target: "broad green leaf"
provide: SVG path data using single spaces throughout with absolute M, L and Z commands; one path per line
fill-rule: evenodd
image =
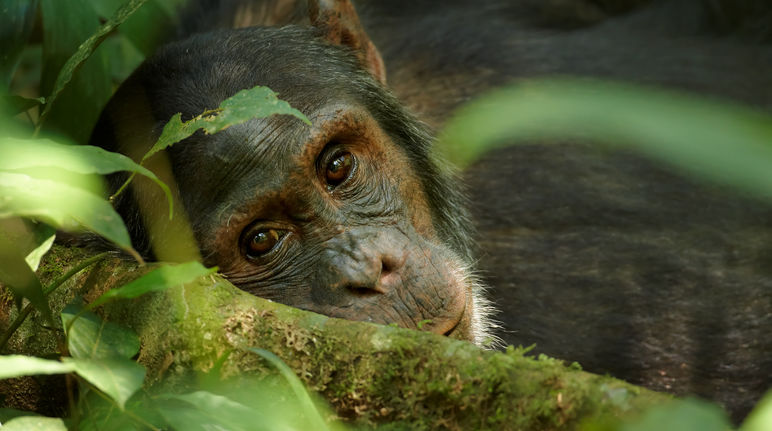
M 72 372 L 76 369 L 72 364 L 51 360 L 42 359 L 34 357 L 21 355 L 2 355 L 0 358 L 0 379 L 12 378 L 24 376 L 37 375 L 41 375 L 62 374 Z
M 651 408 L 647 411 L 636 421 L 623 424 L 619 427 L 620 431 L 724 431 L 731 429 L 728 419 L 722 409 L 716 405 L 708 402 L 695 399 L 688 399 L 684 400 L 678 400 L 668 404 Z
M 233 125 L 242 123 L 254 118 L 262 118 L 277 114 L 292 115 L 310 125 L 310 121 L 299 111 L 293 108 L 286 102 L 278 99 L 276 93 L 266 87 L 257 86 L 251 89 L 240 91 L 233 96 L 223 101 L 218 108 L 204 113 L 186 122 L 182 122 L 180 113 L 174 115 L 165 126 L 159 139 L 143 158 L 143 161 L 149 158 L 156 153 L 190 136 L 201 128 L 208 134 L 214 134 Z
M 38 0 L 3 0 L 0 11 L 0 91 L 8 85 L 15 69 L 19 55 L 28 39 L 33 26 L 38 4 Z
M 28 232 L 20 232 L 9 229 L 11 226 L 8 222 L 13 220 L 1 220 L 0 229 L 0 281 L 10 289 L 16 300 L 16 304 L 20 307 L 22 298 L 27 298 L 34 307 L 42 313 L 45 318 L 51 321 L 51 312 L 47 301 L 43 292 L 43 288 L 37 276 L 25 259 L 26 255 L 21 242 L 29 242 L 32 234 Z M 24 237 L 23 241 L 19 241 L 20 235 Z M 0 186 L 0 196 L 2 196 L 2 186 Z M 21 220 L 16 219 L 22 225 Z
M 150 429 L 165 430 L 162 420 L 155 411 L 155 400 L 149 400 L 145 393 L 141 392 L 129 399 L 122 411 L 112 400 L 106 399 L 95 391 L 82 391 L 79 401 L 81 415 L 78 427 L 78 431 L 146 431 Z M 136 422 L 138 417 L 142 418 L 146 423 L 153 424 L 152 428 Z
M 125 171 L 139 173 L 153 180 L 164 192 L 169 203 L 171 214 L 172 206 L 172 197 L 168 186 L 164 183 L 151 171 L 137 164 L 122 154 L 110 152 L 98 147 L 86 145 L 70 145 L 60 144 L 48 139 L 21 139 L 9 137 L 0 137 L 0 170 L 22 170 L 30 168 L 59 168 L 72 172 L 83 174 L 99 174 L 104 175 L 120 171 Z
M 143 167 L 136 164 L 129 158 L 121 154 L 107 151 L 99 147 L 84 145 L 73 145 L 61 144 L 48 139 L 21 139 L 10 137 L 0 137 L 0 152 L 3 156 L 0 160 L 0 170 L 15 170 L 33 167 L 57 167 L 74 172 L 85 174 L 97 173 L 102 175 L 121 171 L 137 172 L 158 182 L 157 177 L 150 171 Z
M 648 88 L 586 80 L 556 80 L 529 82 L 493 92 L 464 107 L 446 127 L 439 145 L 454 163 L 465 166 L 490 149 L 529 139 L 572 137 L 597 141 L 610 145 L 631 147 L 707 179 L 724 182 L 772 198 L 772 117 L 759 111 L 730 103 Z
M 743 423 L 740 429 L 742 431 L 767 431 L 772 430 L 772 391 L 769 391 L 757 404 Z
M 27 416 L 23 417 L 19 417 L 2 424 L 2 431 L 67 431 L 67 428 L 64 423 L 63 419 L 39 416 Z
M 260 415 L 257 411 L 226 397 L 203 391 L 182 395 L 164 395 L 162 399 L 183 401 L 185 403 L 167 402 L 160 402 L 157 409 L 173 429 L 194 431 L 199 430 L 203 431 L 220 429 L 232 431 L 244 431 L 277 429 L 271 418 Z
M 79 69 L 84 66 L 102 41 L 124 21 L 148 0 L 129 0 L 89 38 L 82 37 L 83 31 L 79 31 L 75 37 L 79 37 L 82 42 L 59 70 L 38 125 L 38 130 L 48 116 L 57 99 Z M 46 31 L 44 46 L 56 46 L 58 53 L 67 52 L 67 46 L 60 45 L 57 41 L 52 40 L 61 30 L 58 26 L 83 24 L 86 32 L 91 34 L 94 23 L 98 22 L 98 17 L 86 0 L 69 0 L 65 2 L 58 0 L 42 0 L 43 7 L 44 27 Z M 80 79 L 91 78 L 97 81 L 90 83 L 91 87 L 85 87 L 80 100 L 82 106 L 84 100 L 90 100 L 92 104 L 86 104 L 97 114 L 84 119 L 85 112 L 77 111 L 80 120 L 89 126 L 86 131 L 90 134 L 90 126 L 94 124 L 102 105 L 109 97 L 111 89 L 107 64 L 103 58 L 93 57 L 89 63 L 94 69 L 79 75 Z M 87 137 L 76 133 L 74 137 L 83 143 Z M 49 73 L 55 63 L 47 64 Z M 80 93 L 76 87 L 74 93 Z M 49 32 L 53 33 L 50 37 Z
M 195 280 L 200 277 L 211 274 L 217 271 L 217 268 L 206 268 L 198 262 L 188 262 L 181 264 L 167 264 L 155 269 L 150 272 L 120 288 L 107 291 L 89 305 L 89 308 L 94 308 L 110 300 L 117 299 L 127 299 L 134 298 L 149 292 L 161 291 L 169 288 L 173 286 L 182 285 Z
M 100 49 L 84 61 L 82 48 L 93 48 L 89 45 L 81 45 L 99 29 L 99 18 L 86 0 L 40 0 L 43 32 L 43 68 L 40 85 L 40 94 L 46 97 L 46 104 L 37 125 L 37 131 L 45 123 L 47 129 L 60 133 L 64 133 L 79 143 L 86 143 L 102 108 L 112 94 L 112 85 L 105 51 Z M 73 61 L 67 60 L 75 56 L 79 57 Z
M 64 308 L 61 314 L 62 323 L 66 331 L 68 349 L 71 356 L 75 358 L 89 359 L 112 358 L 116 357 L 123 358 L 131 358 L 139 352 L 140 346 L 139 338 L 134 331 L 114 323 L 105 321 L 92 312 L 88 311 L 81 305 L 71 304 Z
M 63 363 L 70 365 L 76 373 L 110 397 L 123 409 L 126 402 L 142 385 L 146 371 L 144 367 L 137 363 L 128 359 L 118 358 L 106 358 L 95 360 L 85 359 L 63 358 Z
M 17 216 L 30 217 L 67 231 L 76 231 L 84 228 L 95 232 L 125 249 L 131 250 L 130 238 L 120 217 L 106 200 L 84 190 L 56 181 L 35 178 L 22 174 L 0 172 L 0 218 Z

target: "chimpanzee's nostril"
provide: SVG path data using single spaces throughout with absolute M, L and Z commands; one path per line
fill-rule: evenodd
M 382 277 L 386 276 L 390 274 L 392 270 L 391 266 L 386 260 L 382 260 L 381 262 L 381 266 L 380 277 Z

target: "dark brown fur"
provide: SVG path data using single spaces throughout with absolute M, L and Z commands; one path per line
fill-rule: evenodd
M 371 143 L 388 136 L 366 156 L 389 165 L 404 182 L 386 181 L 404 208 L 414 208 L 401 222 L 409 221 L 412 245 L 428 239 L 449 264 L 427 280 L 471 285 L 466 267 L 472 260 L 472 242 L 480 248 L 480 267 L 501 310 L 505 342 L 537 346 L 535 351 L 582 363 L 583 367 L 677 394 L 695 393 L 722 403 L 738 421 L 772 383 L 772 290 L 770 206 L 721 187 L 698 184 L 632 154 L 607 152 L 570 143 L 544 145 L 533 143 L 496 151 L 469 169 L 465 175 L 478 235 L 472 240 L 454 183 L 426 162 L 427 133 L 368 77 L 355 70 L 373 63 L 360 50 L 344 64 L 345 82 L 307 82 L 308 77 L 342 70 L 328 59 L 346 57 L 337 50 L 328 51 L 299 29 L 290 29 L 270 52 L 233 39 L 234 31 L 201 36 L 200 44 L 233 48 L 233 53 L 210 53 L 187 66 L 190 79 L 170 84 L 146 69 L 138 73 L 141 87 L 152 87 L 154 129 L 177 110 L 192 116 L 242 87 L 264 82 L 307 113 L 332 101 L 342 101 L 355 119 L 335 120 L 308 133 L 288 119 L 259 121 L 231 132 L 233 140 L 245 135 L 307 141 L 331 128 L 353 129 L 360 120 L 378 123 L 363 130 Z M 434 127 L 441 127 L 453 109 L 481 92 L 518 79 L 565 74 L 606 78 L 668 87 L 732 99 L 765 109 L 772 107 L 771 7 L 762 0 L 640 0 L 618 1 L 593 0 L 447 1 L 357 1 L 360 20 L 384 61 L 387 81 L 399 99 Z M 184 18 L 180 36 L 237 26 L 294 24 L 308 27 L 307 1 L 198 0 Z M 217 171 L 216 165 L 193 161 L 194 174 L 174 164 L 183 197 L 205 190 L 220 199 L 185 199 L 206 258 L 218 263 L 217 247 L 200 238 L 228 227 L 221 212 L 241 202 L 256 178 L 209 192 L 210 177 L 199 178 L 202 172 Z M 274 75 L 235 83 L 212 98 L 189 99 L 187 90 L 220 77 L 207 65 L 220 55 L 249 58 Z M 339 297 L 320 297 L 326 307 L 310 304 L 308 289 L 286 302 L 344 317 L 366 319 L 380 309 L 374 321 L 387 322 L 402 305 L 338 307 Z M 303 261 L 323 278 L 335 279 L 342 265 Z M 199 136 L 171 151 L 173 160 L 187 157 L 205 142 Z M 265 295 L 249 271 L 235 270 L 233 279 L 257 294 Z M 366 243 L 392 229 L 389 221 L 355 235 Z M 405 309 L 401 324 L 411 327 L 434 314 Z M 271 195 L 271 202 L 292 201 L 297 186 Z M 402 248 L 396 234 L 380 244 L 390 250 Z M 415 303 L 437 300 L 423 288 Z M 183 45 L 163 51 L 160 58 L 178 55 Z M 226 160 L 220 169 L 250 169 Z M 419 274 L 431 259 L 411 265 Z M 290 174 L 288 181 L 304 181 L 303 173 Z M 328 237 L 338 235 L 334 223 L 328 223 Z M 281 283 L 284 288 L 302 284 L 297 280 Z M 405 190 L 417 187 L 423 192 L 413 196 Z M 279 290 L 277 301 L 290 294 Z M 358 44 L 336 40 L 355 49 Z M 114 101 L 107 113 L 121 106 Z M 138 226 L 137 239 L 146 239 Z

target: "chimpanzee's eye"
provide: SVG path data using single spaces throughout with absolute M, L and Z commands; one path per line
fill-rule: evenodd
M 246 255 L 250 258 L 258 258 L 272 251 L 279 242 L 282 236 L 281 232 L 276 229 L 266 228 L 250 232 L 245 239 L 246 243 Z
M 332 187 L 336 187 L 344 182 L 349 178 L 354 167 L 355 161 L 354 156 L 349 152 L 340 152 L 335 155 L 327 164 L 325 172 L 325 179 L 328 185 Z

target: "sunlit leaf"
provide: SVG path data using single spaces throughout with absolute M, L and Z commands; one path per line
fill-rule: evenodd
M 30 268 L 34 271 L 38 271 L 37 270 L 43 257 L 51 248 L 56 237 L 54 229 L 44 224 L 39 223 L 40 229 L 44 236 L 37 247 L 35 248 L 26 255 L 25 260 Z
M 116 357 L 125 358 L 131 358 L 139 352 L 140 346 L 139 338 L 134 331 L 114 323 L 105 321 L 90 311 L 85 311 L 83 306 L 71 304 L 64 308 L 61 315 L 63 325 L 66 330 L 68 349 L 71 356 L 75 358 L 95 359 Z
M 255 410 L 226 397 L 203 391 L 199 391 L 188 394 L 180 395 L 166 394 L 162 399 L 183 401 L 183 403 L 167 402 L 159 403 L 158 410 L 167 422 L 175 429 L 208 431 L 214 429 L 220 429 L 234 431 L 268 430 L 275 429 L 275 424 L 272 418 L 259 415 Z
M 22 174 L 0 172 L 0 218 L 16 216 L 31 217 L 67 231 L 76 231 L 86 229 L 95 232 L 125 249 L 131 249 L 129 236 L 121 219 L 112 207 L 106 200 L 84 190 L 56 181 L 35 178 Z
M 75 372 L 114 400 L 122 409 L 126 402 L 142 385 L 146 371 L 144 367 L 137 363 L 128 359 L 116 358 L 106 358 L 95 360 L 85 359 L 63 358 L 63 363 L 71 366 Z
M 83 174 L 99 174 L 104 175 L 120 171 L 136 172 L 150 178 L 164 191 L 170 204 L 172 199 L 169 189 L 154 173 L 134 162 L 129 158 L 121 154 L 107 151 L 99 147 L 84 145 L 70 145 L 60 144 L 48 139 L 21 139 L 9 137 L 0 137 L 0 170 L 22 170 L 30 168 L 59 168 L 72 172 Z
M 0 358 L 0 379 L 34 375 L 41 375 L 62 374 L 71 372 L 75 369 L 72 364 L 51 360 L 42 359 L 34 357 L 21 355 L 2 355 Z
M 109 290 L 102 295 L 90 304 L 90 308 L 96 307 L 110 300 L 121 298 L 122 299 L 128 299 L 137 297 L 146 293 L 160 291 L 167 289 L 171 287 L 188 283 L 195 280 L 200 277 L 216 272 L 217 268 L 206 268 L 198 262 L 188 262 L 180 264 L 166 264 L 125 285 L 121 288 Z
M 488 150 L 528 139 L 581 138 L 600 142 L 610 145 L 631 147 L 707 179 L 724 182 L 772 198 L 772 117 L 759 111 L 730 103 L 648 88 L 586 80 L 558 80 L 533 81 L 490 93 L 463 108 L 445 129 L 439 147 L 443 149 L 451 160 L 464 167 Z
M 314 422 L 314 428 L 321 430 L 327 429 L 327 427 L 310 398 L 303 384 L 290 368 L 277 356 L 273 353 L 264 349 L 256 348 L 248 348 L 247 350 L 257 354 L 265 359 L 280 371 L 289 384 L 305 414 Z
M 19 417 L 2 424 L 2 431 L 67 431 L 67 428 L 64 423 L 63 419 L 39 416 L 25 416 L 23 417 Z
M 724 431 L 732 429 L 726 415 L 721 408 L 714 404 L 696 399 L 677 400 L 662 406 L 654 407 L 647 411 L 638 420 L 619 426 L 619 431 Z
M 190 136 L 201 128 L 208 134 L 214 134 L 233 125 L 242 123 L 254 118 L 262 118 L 277 114 L 292 115 L 310 125 L 310 121 L 299 111 L 293 108 L 286 102 L 278 99 L 276 93 L 266 87 L 257 86 L 251 89 L 241 91 L 222 102 L 217 109 L 205 112 L 189 121 L 182 123 L 180 113 L 174 115 L 165 126 L 159 139 L 143 158 L 145 160 L 160 151 Z
M 769 391 L 757 404 L 748 416 L 740 429 L 742 431 L 767 431 L 772 430 L 772 391 Z

